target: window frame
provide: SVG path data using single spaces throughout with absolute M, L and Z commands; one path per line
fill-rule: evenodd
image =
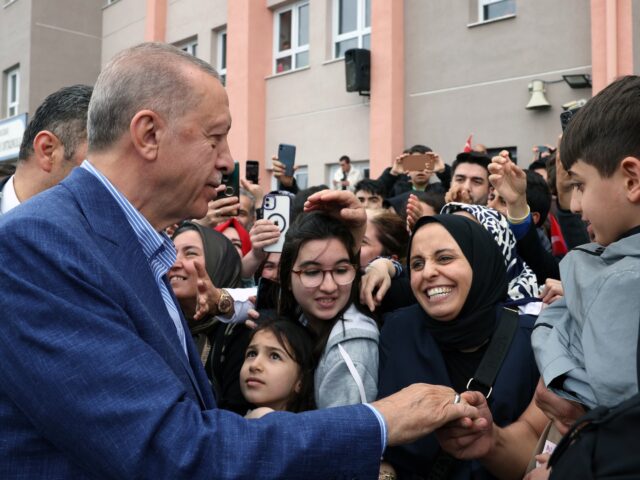
M 222 84 L 226 86 L 227 66 L 227 42 L 228 38 L 227 33 L 227 29 L 223 28 L 217 32 L 217 48 L 216 69 L 220 77 Z
M 20 70 L 18 65 L 6 71 L 5 75 L 6 83 L 6 89 L 5 93 L 6 97 L 6 111 L 5 109 L 6 118 L 9 118 L 18 115 L 19 111 L 20 91 Z M 12 84 L 12 77 L 15 77 L 15 101 L 11 100 L 13 91 L 11 86 Z M 13 113 L 10 112 L 14 109 Z
M 195 57 L 197 57 L 198 38 L 196 37 L 190 40 L 184 41 L 177 44 L 176 43 L 176 47 L 183 51 L 190 54 Z
M 484 7 L 493 4 L 498 3 L 509 0 L 478 0 L 478 18 L 477 23 L 484 23 L 493 21 L 497 19 L 503 18 L 510 17 L 515 15 L 515 8 L 513 13 L 511 13 L 499 16 L 488 18 L 484 18 Z M 515 6 L 515 0 L 511 0 L 514 2 L 514 8 Z
M 273 74 L 275 75 L 288 73 L 309 66 L 309 60 L 306 65 L 300 66 L 297 63 L 297 55 L 305 52 L 309 52 L 310 41 L 306 44 L 302 46 L 298 45 L 299 29 L 299 12 L 301 7 L 306 6 L 310 10 L 310 0 L 303 0 L 295 2 L 273 12 L 274 23 L 273 48 Z M 288 50 L 279 51 L 280 28 L 280 15 L 291 10 L 291 46 Z M 278 60 L 291 56 L 291 67 L 289 70 L 277 71 Z M 309 31 L 311 23 L 309 18 L 308 25 Z
M 366 19 L 366 5 L 369 1 L 369 8 L 372 9 L 372 4 L 373 0 L 357 0 L 357 24 L 356 29 L 350 32 L 339 34 L 340 9 L 339 4 L 340 0 L 333 0 L 333 31 L 332 54 L 333 59 L 341 59 L 345 56 L 337 57 L 337 45 L 344 41 L 356 38 L 358 44 L 356 48 L 365 48 L 364 43 L 364 37 L 371 34 L 371 25 L 367 26 L 365 25 Z

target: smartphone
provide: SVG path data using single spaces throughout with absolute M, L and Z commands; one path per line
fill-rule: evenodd
M 580 107 L 561 112 L 560 117 L 561 125 L 563 133 L 572 118 L 580 109 Z
M 222 182 L 226 187 L 225 191 L 223 192 L 221 196 L 226 197 L 239 196 L 240 188 L 239 170 L 240 170 L 238 162 L 234 162 L 234 169 L 231 173 L 223 175 Z
M 278 148 L 278 160 L 285 165 L 285 176 L 293 176 L 294 172 L 295 159 L 296 153 L 296 146 L 287 144 L 280 144 Z
M 418 171 L 427 169 L 433 170 L 435 162 L 435 158 L 431 154 L 425 153 L 427 154 L 412 154 L 407 156 L 403 158 L 402 163 L 403 167 L 405 171 Z
M 262 217 L 273 222 L 280 230 L 280 236 L 277 243 L 264 247 L 264 252 L 282 252 L 282 248 L 284 243 L 286 233 L 289 227 L 291 208 L 291 197 L 287 195 L 283 195 L 275 193 L 269 193 L 263 198 L 262 213 Z
M 543 156 L 541 156 L 545 153 L 549 153 L 550 151 L 548 147 L 543 145 L 539 145 L 537 146 L 538 152 L 537 160 L 539 161 L 543 161 Z
M 246 160 L 246 167 L 245 178 L 250 182 L 257 184 L 259 183 L 259 162 L 254 160 Z
M 279 289 L 279 283 L 262 277 L 258 281 L 256 303 L 256 310 L 276 309 L 277 305 L 277 297 Z

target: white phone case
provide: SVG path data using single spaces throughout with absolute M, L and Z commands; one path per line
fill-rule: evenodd
M 291 199 L 288 195 L 267 194 L 263 200 L 263 218 L 274 222 L 280 229 L 281 233 L 278 241 L 274 244 L 264 247 L 264 252 L 281 252 L 283 247 L 286 233 L 289 227 L 290 219 Z

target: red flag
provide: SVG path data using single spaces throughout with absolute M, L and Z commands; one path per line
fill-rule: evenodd
M 468 153 L 472 151 L 472 143 L 471 145 L 473 134 L 470 134 L 467 140 L 463 149 L 464 154 L 465 153 Z
M 550 232 L 552 248 L 552 252 L 554 256 L 563 256 L 568 252 L 568 248 L 565 241 L 559 224 L 556 218 L 550 212 L 548 216 L 550 224 Z

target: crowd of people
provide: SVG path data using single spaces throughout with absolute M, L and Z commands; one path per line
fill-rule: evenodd
M 330 184 L 301 189 L 276 156 L 271 161 L 279 189 L 266 193 L 259 184 L 241 178 L 241 189 L 226 196 L 222 176 L 234 169 L 226 138 L 231 124 L 226 92 L 209 64 L 165 44 L 147 43 L 123 51 L 106 65 L 94 87 L 77 85 L 54 92 L 39 106 L 25 133 L 15 174 L 0 183 L 0 305 L 5 313 L 0 326 L 0 354 L 6 366 L 0 373 L 0 477 L 5 478 L 218 478 L 554 479 L 549 454 L 578 418 L 599 406 L 613 407 L 638 393 L 638 299 L 631 293 L 639 278 L 640 201 L 639 76 L 622 77 L 593 98 L 573 118 L 556 145 L 534 152 L 527 170 L 516 164 L 505 150 L 490 158 L 484 145 L 466 148 L 449 163 L 426 144 L 407 147 L 376 179 L 364 177 L 345 154 Z M 285 232 L 263 212 L 273 197 L 291 205 Z

